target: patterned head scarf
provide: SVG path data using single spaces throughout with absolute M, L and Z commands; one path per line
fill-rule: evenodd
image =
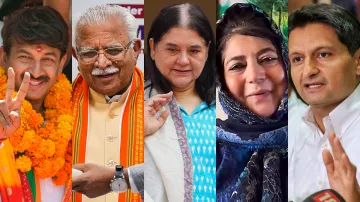
M 221 105 L 225 113 L 230 117 L 241 123 L 249 124 L 254 125 L 267 124 L 271 124 L 279 121 L 287 117 L 288 103 L 288 92 L 287 89 L 282 99 L 277 111 L 270 117 L 260 117 L 251 112 L 247 107 L 236 101 L 233 98 L 229 93 L 224 83 L 220 82 L 221 78 L 218 77 L 219 99 Z M 288 74 L 288 69 L 289 65 L 287 47 L 280 30 L 275 23 L 263 10 L 252 4 L 237 3 L 230 6 L 216 23 L 217 29 L 217 38 L 219 29 L 223 29 L 230 19 L 229 20 L 229 15 L 233 15 L 234 13 L 254 15 L 256 17 L 262 17 L 265 25 L 264 29 L 270 29 L 274 34 L 278 36 L 278 41 L 274 44 L 281 53 L 283 63 L 283 67 L 286 75 Z M 258 26 L 250 23 L 253 23 L 249 20 L 245 21 L 241 21 L 241 17 L 239 22 L 236 23 L 240 26 L 238 27 L 251 26 Z M 218 59 L 218 55 L 222 54 L 219 49 L 220 44 L 217 44 L 217 61 Z M 219 66 L 218 60 L 217 65 Z M 232 27 L 235 29 L 236 27 Z

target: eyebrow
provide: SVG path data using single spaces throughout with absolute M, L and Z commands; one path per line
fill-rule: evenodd
M 76 49 L 78 50 L 76 51 L 80 52 L 90 50 L 97 50 L 91 47 L 80 47 Z
M 201 50 L 202 46 L 198 45 L 191 45 L 190 48 L 200 48 Z M 179 46 L 177 44 L 169 42 L 170 43 L 166 43 L 167 46 Z
M 16 53 L 24 53 L 30 55 L 32 55 L 30 53 L 25 50 L 21 49 L 19 50 L 17 50 Z
M 79 47 L 78 50 L 78 52 L 92 50 L 98 50 L 98 48 L 95 48 L 87 46 L 82 46 L 84 47 Z M 116 42 L 107 46 L 102 47 L 105 48 L 103 49 L 118 47 L 125 47 L 120 43 Z
M 267 52 L 275 52 L 277 51 L 273 48 L 271 47 L 267 47 L 265 48 L 264 48 L 257 52 L 257 57 Z M 239 56 L 235 56 L 231 58 L 229 58 L 231 59 L 227 61 L 225 65 L 226 65 L 230 62 L 236 60 L 234 61 L 245 60 L 246 57 L 242 55 L 237 55 Z
M 267 52 L 276 52 L 274 53 L 278 52 L 272 47 L 266 47 L 268 48 L 264 48 L 260 50 L 257 54 L 257 56 L 259 56 Z
M 226 65 L 232 61 L 235 61 L 233 60 L 237 61 L 241 60 L 245 60 L 245 56 L 241 55 L 236 56 L 232 57 L 231 56 L 230 60 L 227 61 L 225 65 Z
M 48 56 L 54 56 L 56 58 L 57 57 L 55 53 L 53 52 L 46 52 L 45 55 Z
M 312 53 L 319 51 L 321 49 L 331 49 L 331 50 L 335 49 L 331 46 L 327 45 L 324 45 L 317 47 L 311 50 L 311 54 Z M 297 52 L 290 52 L 290 48 L 289 51 L 289 57 L 293 56 L 294 55 L 301 55 L 301 53 Z
M 23 49 L 19 49 L 21 50 L 16 51 L 16 53 L 25 53 L 23 54 L 31 55 L 31 53 Z M 48 56 L 54 56 L 56 58 L 57 57 L 55 52 L 46 52 L 45 55 Z
M 120 43 L 116 42 L 116 43 L 111 44 L 107 46 L 104 46 L 104 49 L 118 47 L 125 47 Z
M 170 42 L 165 44 L 168 46 L 178 46 L 178 45 Z

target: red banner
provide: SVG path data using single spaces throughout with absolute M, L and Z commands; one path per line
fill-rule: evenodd
M 117 5 L 127 8 L 132 15 L 136 18 L 144 18 L 144 5 L 138 4 L 110 4 L 113 5 Z

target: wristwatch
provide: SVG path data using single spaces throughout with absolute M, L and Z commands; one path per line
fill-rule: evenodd
M 113 192 L 117 192 L 120 193 L 125 192 L 128 188 L 123 171 L 124 167 L 120 165 L 116 165 L 115 170 L 115 174 L 113 179 L 111 180 L 110 187 Z

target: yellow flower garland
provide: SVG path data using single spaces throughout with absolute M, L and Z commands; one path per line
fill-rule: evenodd
M 32 109 L 32 105 L 28 101 L 24 100 L 20 113 L 21 119 L 21 126 L 9 139 L 13 147 L 15 155 L 17 169 L 23 172 L 29 171 L 33 168 L 36 175 L 42 178 L 52 177 L 54 183 L 58 185 L 62 185 L 71 178 L 72 158 L 72 147 L 71 143 L 73 118 L 71 114 L 72 101 L 71 100 L 72 86 L 63 73 L 57 79 L 56 83 L 50 90 L 44 102 L 45 110 L 45 117 L 46 123 L 44 126 L 44 117 Z M 6 91 L 7 79 L 4 69 L 0 67 L 0 99 L 4 99 Z

